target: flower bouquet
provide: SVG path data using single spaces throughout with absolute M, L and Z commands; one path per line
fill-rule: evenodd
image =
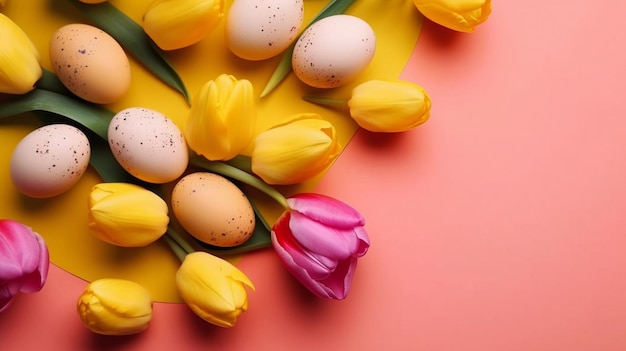
M 9 170 L 14 187 L 27 198 L 49 199 L 61 196 L 75 187 L 91 165 L 101 180 L 91 188 L 85 201 L 88 232 L 107 245 L 125 248 L 145 247 L 164 242 L 180 261 L 173 280 L 177 294 L 198 317 L 221 327 L 234 327 L 239 316 L 248 309 L 247 293 L 255 288 L 253 282 L 231 262 L 231 254 L 272 247 L 288 272 L 312 293 L 320 298 L 346 299 L 359 258 L 366 254 L 370 244 L 363 216 L 348 204 L 328 196 L 290 188 L 321 177 L 339 155 L 346 141 L 339 140 L 336 124 L 324 116 L 332 113 L 371 132 L 406 132 L 429 120 L 431 101 L 424 87 L 392 78 L 366 76 L 381 39 L 367 21 L 349 12 L 354 1 L 331 0 L 305 25 L 305 1 L 278 1 L 266 7 L 276 12 L 271 16 L 261 16 L 256 1 L 155 0 L 145 9 L 139 22 L 106 1 L 64 0 L 80 14 L 84 22 L 61 26 L 50 39 L 50 70 L 42 66 L 38 50 L 26 33 L 8 16 L 0 14 L 0 31 L 6 39 L 0 46 L 0 117 L 7 118 L 27 113 L 35 114 L 42 125 L 19 142 L 12 154 Z M 152 316 L 150 291 L 136 282 L 115 276 L 92 280 L 77 301 L 77 310 L 85 326 L 95 333 L 112 335 L 133 334 L 146 330 Z M 171 61 L 178 50 L 190 50 L 223 29 L 229 60 L 252 68 L 257 60 L 276 64 L 259 95 L 253 80 L 227 73 L 218 74 L 199 85 L 196 94 L 189 94 L 186 84 Z M 17 255 L 0 254 L 0 308 L 4 308 L 17 292 L 36 292 L 45 282 L 49 260 L 44 240 L 35 232 L 23 229 L 37 244 L 22 245 L 15 237 L 17 230 L 7 229 L 8 242 Z M 454 30 L 467 31 L 488 18 L 490 2 L 416 1 L 394 5 L 411 10 L 416 19 L 423 15 Z M 183 117 L 175 120 L 156 108 L 118 105 L 132 90 L 132 67 L 130 57 L 186 103 Z M 308 93 L 295 97 L 313 111 L 299 110 L 268 126 L 259 121 L 265 119 L 264 101 L 271 100 L 289 75 Z M 270 217 L 256 203 L 269 200 L 278 205 L 278 214 Z M 16 274 L 10 273 L 15 261 L 25 261 Z M 353 33 L 339 39 L 336 32 Z M 350 55 L 337 54 L 344 47 Z

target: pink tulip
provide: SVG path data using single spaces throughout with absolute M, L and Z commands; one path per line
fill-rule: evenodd
M 275 250 L 286 267 L 306 288 L 319 297 L 333 299 L 344 299 L 348 294 L 356 267 L 357 259 L 366 253 L 370 245 L 368 236 L 363 227 L 365 222 L 361 214 L 348 205 L 338 200 L 318 194 L 300 194 L 287 199 L 290 209 L 281 216 L 272 229 L 272 242 Z
M 16 221 L 4 219 L 0 221 L 0 313 L 7 307 L 17 293 L 33 293 L 42 289 L 47 277 L 49 265 L 49 253 L 46 245 L 42 237 L 27 226 Z

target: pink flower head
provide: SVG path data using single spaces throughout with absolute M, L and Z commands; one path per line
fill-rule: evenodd
M 370 245 L 368 236 L 363 227 L 365 222 L 361 214 L 353 208 L 338 200 L 323 195 L 306 193 L 293 196 L 287 200 L 290 210 L 283 213 L 272 229 L 272 241 L 274 249 L 288 270 L 307 288 L 319 297 L 333 299 L 343 299 L 347 296 L 356 267 L 357 259 L 366 253 Z
M 0 223 L 0 313 L 6 308 L 17 293 L 33 293 L 42 289 L 47 277 L 49 265 L 49 253 L 46 245 L 42 237 L 27 226 L 17 221 L 2 219 Z

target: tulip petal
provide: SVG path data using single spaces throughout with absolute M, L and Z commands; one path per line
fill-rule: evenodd
M 330 277 L 321 282 L 327 290 L 329 295 L 336 299 L 345 299 L 349 292 L 356 267 L 357 261 L 357 257 L 352 257 L 351 259 L 345 260 L 340 262 L 337 268 Z
M 359 245 L 357 250 L 355 253 L 357 257 L 360 257 L 366 254 L 369 248 L 370 244 L 369 236 L 363 227 L 359 227 L 355 228 L 355 233 L 359 241 Z
M 295 116 L 292 121 L 267 130 L 256 137 L 251 157 L 253 172 L 270 184 L 294 184 L 308 180 L 324 170 L 334 161 L 341 151 L 341 147 L 336 138 L 336 134 L 333 125 L 313 114 L 301 114 Z
M 303 285 L 310 291 L 319 297 L 330 298 L 330 296 L 323 286 L 313 279 L 307 270 L 298 265 L 291 254 L 294 251 L 289 251 L 280 245 L 279 241 L 276 234 L 272 231 L 272 240 L 274 249 L 288 271 Z
M 326 226 L 303 215 L 297 212 L 293 212 L 289 225 L 295 239 L 304 247 L 308 250 L 336 259 L 345 259 L 352 255 L 357 251 L 359 242 L 353 230 L 342 230 Z
M 235 325 L 238 316 L 248 309 L 247 295 L 243 285 L 254 289 L 252 282 L 245 275 L 229 262 L 205 252 L 197 251 L 187 255 L 184 260 L 176 275 L 176 284 L 180 295 L 193 312 L 203 319 L 213 324 L 223 327 L 231 327 Z
M 317 280 L 326 278 L 336 267 L 337 261 L 310 251 L 301 245 L 294 237 L 289 226 L 291 221 L 291 213 L 287 212 L 276 222 L 272 230 L 273 240 L 275 244 L 274 246 L 278 246 L 282 250 L 281 255 L 289 255 L 288 261 L 293 262 L 294 264 L 308 272 L 307 276 Z
M 48 265 L 48 252 L 43 241 L 39 235 L 33 232 L 29 228 L 18 222 L 9 220 L 4 220 L 0 222 L 0 281 L 7 280 L 16 279 L 23 274 L 32 272 L 38 269 L 44 268 L 46 274 Z
M 333 198 L 324 195 L 312 193 L 304 193 L 293 196 L 287 200 L 290 208 L 314 220 L 329 226 L 337 228 L 352 228 L 365 225 L 365 220 L 359 212 L 345 203 Z

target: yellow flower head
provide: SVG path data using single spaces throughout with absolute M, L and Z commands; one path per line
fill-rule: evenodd
M 39 61 L 39 54 L 37 49 L 27 35 L 20 27 L 4 14 L 0 13 L 0 55 L 0 93 L 19 94 L 24 94 L 34 89 L 36 83 L 42 76 L 42 71 Z
M 184 134 L 190 149 L 210 160 L 227 160 L 233 158 L 244 150 L 253 139 L 257 115 L 252 83 L 246 79 L 238 80 L 233 75 L 221 74 L 216 79 L 206 82 L 192 102 L 191 110 L 184 129 Z
M 176 274 L 176 285 L 180 296 L 194 313 L 209 323 L 222 327 L 233 327 L 236 323 L 238 317 L 248 309 L 248 299 L 245 286 L 254 290 L 254 286 L 247 276 L 229 262 L 205 252 L 198 251 L 190 253 L 186 256 Z
M 424 16 L 438 24 L 457 31 L 464 32 L 473 32 L 476 26 L 487 20 L 491 12 L 491 0 L 413 0 L 416 7 Z
M 284 185 L 300 183 L 312 178 L 328 168 L 341 152 L 341 146 L 337 139 L 336 131 L 333 125 L 316 114 L 297 114 L 290 122 L 274 127 L 259 134 L 255 140 L 254 147 L 251 157 L 251 163 L 252 171 L 267 183 L 274 185 Z
M 427 93 L 421 86 L 405 81 L 392 81 L 370 80 L 355 87 L 352 92 L 352 96 L 348 103 L 350 114 L 360 127 L 373 132 L 403 132 L 416 127 L 427 121 L 430 115 L 431 101 Z
M 77 302 L 77 311 L 84 326 L 96 333 L 106 335 L 127 335 L 134 334 L 144 331 L 148 326 L 152 318 L 152 301 L 150 293 L 142 286 L 129 280 L 105 278 L 94 281 L 87 286 Z
M 190 46 L 198 42 L 215 29 L 221 21 L 224 16 L 225 7 L 224 0 L 154 0 L 143 15 L 142 26 L 147 35 L 163 50 L 175 50 Z
M 105 242 L 122 247 L 139 247 L 147 245 L 157 240 L 166 232 L 169 221 L 167 204 L 164 200 L 152 192 L 137 185 L 125 183 L 100 183 L 93 187 L 89 199 L 89 227 L 94 235 Z

